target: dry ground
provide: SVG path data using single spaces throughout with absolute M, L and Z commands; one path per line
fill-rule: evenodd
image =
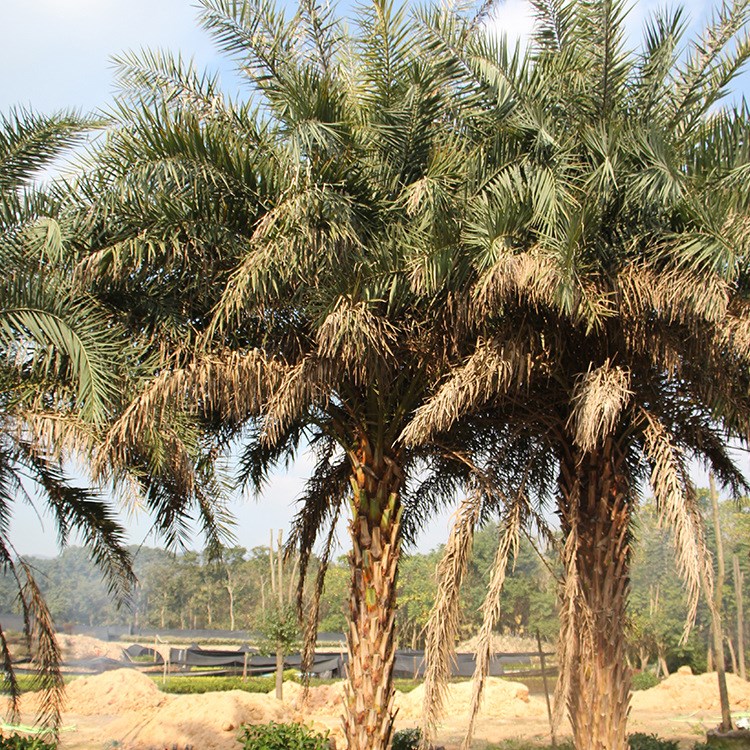
M 340 684 L 313 688 L 304 705 L 301 686 L 286 682 L 284 702 L 277 701 L 274 696 L 233 691 L 195 695 L 170 695 L 162 693 L 150 678 L 129 668 L 74 680 L 67 688 L 67 707 L 61 739 L 61 750 L 142 750 L 192 746 L 197 750 L 240 750 L 236 739 L 241 723 L 265 723 L 269 721 L 305 721 L 320 729 L 330 729 L 340 749 L 344 746 L 339 727 L 342 692 Z M 679 672 L 653 689 L 633 694 L 630 729 L 680 740 L 682 747 L 689 748 L 720 720 L 715 674 L 699 675 Z M 474 748 L 506 739 L 526 739 L 536 742 L 550 742 L 545 700 L 530 695 L 526 686 L 493 678 L 488 681 L 482 712 L 476 726 Z M 466 726 L 472 687 L 469 682 L 450 685 L 445 719 L 436 739 L 449 750 L 458 749 Z M 408 694 L 397 694 L 397 728 L 417 726 L 421 715 L 422 687 Z M 735 713 L 750 713 L 750 685 L 729 674 L 729 691 Z M 101 655 L 113 655 L 112 644 L 74 639 L 63 643 L 63 649 L 80 657 L 93 649 Z M 23 720 L 33 721 L 36 700 L 34 694 L 24 697 Z

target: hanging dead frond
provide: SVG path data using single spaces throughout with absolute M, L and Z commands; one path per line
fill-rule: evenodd
M 577 661 L 581 652 L 594 647 L 593 620 L 578 572 L 580 548 L 581 544 L 579 536 L 581 505 L 580 479 L 577 472 L 571 474 L 570 469 L 564 461 L 561 465 L 561 484 L 563 521 L 566 531 L 562 554 L 564 584 L 560 593 L 560 632 L 557 645 L 559 674 L 554 693 L 553 725 L 556 730 L 562 721 L 571 688 L 571 683 Z
M 333 359 L 322 359 L 315 355 L 308 355 L 303 358 L 301 362 L 287 369 L 263 409 L 263 431 L 261 439 L 272 445 L 283 436 L 285 430 L 309 408 L 314 405 L 321 405 L 327 402 L 338 382 L 343 363 Z
M 474 289 L 475 313 L 480 319 L 496 313 L 508 303 L 522 301 L 533 307 L 550 307 L 554 305 L 556 290 L 560 282 L 559 268 L 554 259 L 538 250 L 504 255 L 484 274 Z
M 320 326 L 317 333 L 318 352 L 321 359 L 337 360 L 349 372 L 357 383 L 369 383 L 378 365 L 385 361 L 394 361 L 393 347 L 396 342 L 396 330 L 392 323 L 384 317 L 375 314 L 371 308 L 365 301 L 355 302 L 349 298 L 341 298 L 333 311 L 328 314 Z
M 713 569 L 705 540 L 703 524 L 695 493 L 689 480 L 689 472 L 684 454 L 674 443 L 668 431 L 656 416 L 641 408 L 642 416 L 646 423 L 644 434 L 644 451 L 651 468 L 650 482 L 661 519 L 672 528 L 678 569 L 686 585 L 688 604 L 688 612 L 682 641 L 687 638 L 695 620 L 701 589 L 702 576 L 704 576 L 710 599 L 713 591 Z
M 435 396 L 417 409 L 414 418 L 402 433 L 401 438 L 407 445 L 423 444 L 437 433 L 448 429 L 465 414 L 474 408 L 480 407 L 497 395 L 515 387 L 520 387 L 530 376 L 535 363 L 529 351 L 515 341 L 501 342 L 494 339 L 479 342 L 474 353 L 463 366 L 453 371 L 446 382 L 440 387 Z
M 442 714 L 460 622 L 460 588 L 471 554 L 475 529 L 481 514 L 483 503 L 483 493 L 477 489 L 464 499 L 456 513 L 456 519 L 437 570 L 436 600 L 428 620 L 426 631 L 425 656 L 426 664 L 422 721 L 423 736 L 426 741 L 434 736 L 438 720 Z
M 572 394 L 572 407 L 567 428 L 572 431 L 575 443 L 585 452 L 592 451 L 603 443 L 604 439 L 610 435 L 622 417 L 622 412 L 629 402 L 632 395 L 630 388 L 630 372 L 618 366 L 613 366 L 608 358 L 604 364 L 579 377 Z
M 56 640 L 54 623 L 43 595 L 37 584 L 30 566 L 24 560 L 19 560 L 17 566 L 23 574 L 23 586 L 21 590 L 21 600 L 29 648 L 36 673 L 34 679 L 36 687 L 41 693 L 36 720 L 43 726 L 48 727 L 56 735 L 60 725 L 62 712 L 64 705 L 64 682 L 60 667 L 61 658 L 58 644 Z
M 483 618 L 477 641 L 475 670 L 473 677 L 474 684 L 469 722 L 462 745 L 462 750 L 468 750 L 471 744 L 476 720 L 481 704 L 486 678 L 488 674 L 492 655 L 492 634 L 501 614 L 501 596 L 505 581 L 509 561 L 511 556 L 515 559 L 518 553 L 521 528 L 524 522 L 527 501 L 524 493 L 521 489 L 508 506 L 500 525 L 500 540 L 492 566 L 492 572 L 489 584 L 481 610 Z

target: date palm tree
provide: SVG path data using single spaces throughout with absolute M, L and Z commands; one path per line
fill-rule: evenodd
M 290 543 L 299 547 L 303 571 L 316 540 L 323 538 L 329 556 L 337 518 L 348 509 L 351 544 L 350 657 L 344 729 L 350 748 L 389 748 L 392 730 L 395 594 L 401 543 L 424 517 L 429 502 L 417 491 L 415 468 L 439 455 L 403 446 L 399 438 L 452 345 L 456 279 L 436 287 L 431 278 L 451 265 L 465 160 L 449 112 L 451 71 L 441 60 L 421 56 L 414 44 L 415 26 L 404 10 L 379 0 L 361 10 L 352 34 L 324 6 L 305 0 L 291 20 L 267 1 L 205 0 L 201 14 L 204 25 L 232 57 L 251 92 L 249 105 L 223 97 L 214 78 L 200 75 L 185 61 L 161 52 L 120 58 L 122 92 L 113 114 L 118 122 L 80 187 L 81 219 L 91 241 L 79 256 L 79 267 L 100 299 L 118 311 L 132 331 L 148 335 L 154 368 L 108 435 L 108 451 L 125 455 L 142 434 L 171 435 L 176 415 L 188 414 L 213 452 L 239 442 L 241 472 L 246 483 L 261 487 L 272 467 L 310 445 L 319 461 L 303 496 Z M 445 496 L 453 485 L 448 479 L 433 483 Z
M 629 53 L 624 38 L 625 4 L 612 0 L 536 0 L 536 33 L 526 54 L 472 34 L 452 16 L 436 13 L 427 19 L 433 52 L 450 60 L 458 75 L 456 90 L 475 127 L 470 132 L 485 157 L 473 185 L 459 249 L 471 271 L 471 300 L 461 336 L 467 345 L 464 356 L 404 433 L 406 444 L 420 444 L 469 425 L 495 433 L 496 446 L 477 456 L 491 467 L 515 458 L 517 470 L 549 477 L 539 490 L 542 501 L 554 500 L 562 531 L 562 559 L 559 706 L 567 705 L 577 748 L 625 749 L 630 683 L 624 636 L 633 515 L 643 481 L 649 481 L 663 518 L 673 526 L 678 555 L 694 605 L 700 589 L 701 569 L 711 575 L 689 469 L 691 459 L 703 460 L 734 493 L 748 487 L 727 446 L 733 439 L 746 444 L 750 433 L 750 265 L 748 253 L 748 183 L 750 123 L 746 106 L 720 103 L 750 54 L 744 30 L 750 11 L 746 0 L 721 4 L 704 33 L 680 52 L 685 24 L 680 10 L 657 13 L 647 24 L 642 50 Z M 505 533 L 490 594 L 496 597 L 530 498 L 521 480 L 506 491 Z M 432 619 L 431 696 L 439 695 L 439 653 L 450 640 L 451 618 L 441 615 Z M 445 583 L 460 580 L 461 549 L 454 544 L 443 570 Z M 502 604 L 488 598 L 484 632 L 487 636 Z M 461 519 L 457 538 L 470 533 L 476 516 L 469 508 Z

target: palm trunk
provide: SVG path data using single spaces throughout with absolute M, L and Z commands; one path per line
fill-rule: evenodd
M 561 663 L 568 672 L 566 703 L 573 730 L 574 744 L 577 750 L 625 750 L 631 676 L 626 657 L 625 621 L 629 584 L 630 544 L 630 518 L 629 487 L 620 470 L 624 457 L 609 440 L 601 450 L 571 455 L 561 464 L 561 519 L 566 543 L 564 553 L 565 575 L 562 612 Z
M 385 750 L 390 747 L 394 716 L 394 693 L 392 675 L 395 653 L 395 599 L 401 536 L 399 490 L 401 482 L 401 473 L 397 464 L 387 459 L 379 461 L 373 459 L 368 445 L 357 453 L 352 480 L 352 518 L 349 526 L 352 548 L 350 555 L 351 579 L 348 643 L 349 659 L 345 698 L 344 729 L 349 750 Z

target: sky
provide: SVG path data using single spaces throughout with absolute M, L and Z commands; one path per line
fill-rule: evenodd
M 68 108 L 88 112 L 107 108 L 114 90 L 112 55 L 143 48 L 164 48 L 194 58 L 198 67 L 219 71 L 225 90 L 236 90 L 239 84 L 225 60 L 214 48 L 208 35 L 198 27 L 196 3 L 189 0 L 0 0 L 0 67 L 4 77 L 0 92 L 0 114 L 17 105 L 48 113 Z M 303 455 L 288 471 L 279 471 L 261 498 L 237 498 L 230 506 L 238 521 L 235 530 L 238 543 L 249 548 L 267 543 L 269 528 L 287 528 L 295 503 L 311 467 L 311 457 Z M 33 509 L 20 502 L 10 533 L 18 553 L 26 555 L 55 555 L 57 550 L 51 519 L 37 516 Z M 527 36 L 532 28 L 532 14 L 528 0 L 499 1 L 491 24 L 514 38 Z M 431 549 L 446 540 L 450 523 L 450 511 L 437 517 L 418 540 L 418 549 Z M 123 516 L 132 543 L 159 544 L 149 533 L 151 522 L 141 511 Z M 627 21 L 628 33 L 634 44 L 646 15 L 662 4 L 653 0 L 636 0 Z M 701 28 L 712 5 L 701 0 L 688 0 L 684 4 L 693 29 Z M 200 538 L 195 539 L 192 546 L 202 547 Z M 740 91 L 745 89 L 744 80 L 737 85 Z

